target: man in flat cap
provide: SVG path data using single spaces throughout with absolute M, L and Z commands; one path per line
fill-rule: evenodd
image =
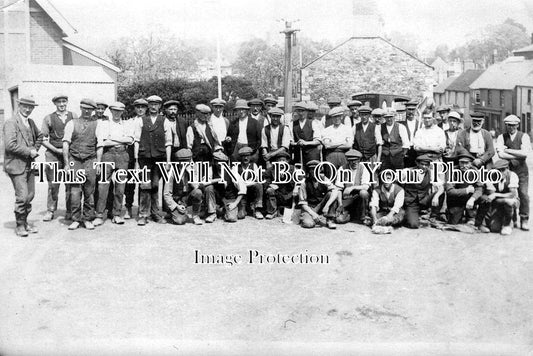
M 249 147 L 242 147 L 239 151 L 240 163 L 237 168 L 237 173 L 244 179 L 246 187 L 246 193 L 242 198 L 238 206 L 238 218 L 243 220 L 249 211 L 253 217 L 259 220 L 263 219 L 264 217 L 261 211 L 263 208 L 263 188 L 262 183 L 252 179 L 248 180 L 247 181 L 245 171 L 258 172 L 259 166 L 251 161 L 252 149 Z
M 266 123 L 265 126 L 271 123 L 271 119 L 269 113 L 269 111 L 273 108 L 275 108 L 278 103 L 278 101 L 273 97 L 269 95 L 263 100 L 264 104 L 264 115 L 266 119 Z M 283 120 L 282 123 L 283 125 Z
M 312 118 L 308 110 L 308 105 L 302 102 L 298 102 L 293 105 L 293 120 L 289 128 L 292 126 L 292 142 L 293 158 L 294 162 L 306 165 L 308 161 L 315 160 L 320 160 L 320 152 L 319 150 L 322 127 L 319 121 Z
M 67 110 L 68 96 L 63 94 L 58 94 L 51 99 L 56 107 L 55 111 L 45 116 L 42 123 L 43 145 L 46 149 L 45 156 L 46 162 L 56 162 L 58 169 L 65 169 L 62 150 L 63 144 L 62 140 L 66 123 L 74 118 L 78 118 L 77 114 Z M 53 182 L 53 171 L 52 167 L 47 166 L 45 170 L 48 183 L 47 210 L 42 221 L 50 221 L 54 218 L 54 214 L 57 209 L 58 203 L 58 196 L 61 182 Z M 70 190 L 70 184 L 65 184 L 65 206 L 66 210 L 65 219 L 70 221 L 71 217 Z
M 359 108 L 363 105 L 360 101 L 356 100 L 352 100 L 348 101 L 347 106 L 349 108 L 350 112 L 349 119 L 350 117 L 351 126 L 353 127 L 361 121 L 359 112 Z
M 503 120 L 506 127 L 506 133 L 499 135 L 496 144 L 496 150 L 500 158 L 508 160 L 510 169 L 513 172 L 518 176 L 519 180 L 518 194 L 520 201 L 520 207 L 519 211 L 520 219 L 520 226 L 522 230 L 529 231 L 529 226 L 528 222 L 529 216 L 529 198 L 528 194 L 529 180 L 528 166 L 526 162 L 527 158 L 531 151 L 531 147 L 530 138 L 528 134 L 518 130 L 520 119 L 514 115 L 509 115 Z
M 456 144 L 457 140 L 457 135 L 460 130 L 460 127 L 463 121 L 462 117 L 459 113 L 455 111 L 451 111 L 448 116 L 448 122 L 449 126 L 448 130 L 444 131 L 446 140 L 446 146 L 443 158 L 445 160 L 451 160 L 455 151 Z
M 322 173 L 317 171 L 317 167 L 320 161 L 312 160 L 306 163 L 306 174 L 304 179 L 298 189 L 298 204 L 302 211 L 300 219 L 300 225 L 305 228 L 313 228 L 318 225 L 321 226 L 326 226 L 331 229 L 336 229 L 335 218 L 338 205 L 338 201 L 341 196 L 341 192 L 338 186 L 324 178 Z M 321 174 L 323 183 L 319 182 L 317 178 Z
M 516 173 L 509 170 L 509 160 L 501 159 L 494 163 L 493 169 L 499 170 L 502 176 L 501 180 L 495 184 L 487 183 L 484 199 L 485 203 L 480 205 L 478 211 L 484 218 L 484 223 L 490 232 L 499 232 L 503 235 L 510 235 L 513 230 L 513 214 L 520 204 L 518 196 L 519 179 Z
M 436 108 L 437 115 L 436 120 L 437 126 L 443 130 L 447 130 L 449 127 L 448 120 L 448 116 L 451 110 L 449 106 L 445 105 L 442 105 Z
M 96 185 L 96 171 L 94 167 L 96 160 L 96 147 L 97 143 L 96 130 L 98 123 L 97 119 L 92 114 L 96 107 L 96 103 L 90 99 L 82 99 L 80 103 L 81 114 L 80 118 L 71 120 L 66 123 L 63 140 L 63 156 L 65 165 L 76 172 L 84 170 L 86 178 L 85 182 L 72 184 L 71 189 L 72 222 L 67 229 L 71 230 L 75 230 L 83 223 L 86 229 L 90 230 L 94 229 L 93 221 L 95 217 L 95 212 L 94 193 Z
M 252 148 L 253 153 L 251 159 L 254 162 L 258 163 L 259 153 L 259 149 L 261 142 L 261 131 L 263 127 L 258 121 L 249 116 L 250 108 L 245 100 L 238 99 L 234 108 L 237 112 L 238 119 L 230 123 L 226 139 L 229 154 L 230 153 L 233 162 L 237 162 L 239 159 L 238 151 L 243 147 L 247 146 Z
M 173 141 L 171 124 L 169 120 L 159 113 L 161 106 L 162 100 L 159 96 L 153 95 L 147 98 L 148 106 L 148 114 L 137 121 L 136 134 L 136 140 L 134 150 L 134 154 L 136 162 L 136 168 L 146 168 L 150 170 L 150 183 L 141 183 L 139 188 L 140 204 L 138 225 L 142 226 L 146 225 L 149 215 L 156 223 L 164 223 L 166 222 L 159 213 L 158 194 L 158 187 L 161 176 L 160 170 L 157 162 L 164 162 L 170 164 Z
M 286 126 L 281 124 L 281 119 L 285 113 L 282 109 L 274 107 L 268 113 L 270 117 L 270 124 L 264 127 L 262 131 L 262 138 L 261 147 L 263 159 L 266 163 L 267 169 L 271 164 L 272 158 L 282 151 L 288 152 L 290 143 L 290 129 Z
M 290 207 L 297 193 L 297 189 L 295 192 L 295 180 L 289 179 L 287 183 L 273 183 L 279 177 L 275 177 L 274 166 L 268 167 L 265 172 L 265 181 L 264 188 L 266 207 L 266 214 L 265 218 L 269 220 L 275 218 L 279 213 L 279 207 Z M 290 154 L 285 151 L 281 151 L 276 154 L 273 157 L 274 162 L 283 162 L 289 164 Z M 292 176 L 294 169 L 294 165 L 289 165 L 289 167 L 288 173 Z
M 109 118 L 106 114 L 105 116 L 105 111 L 108 107 L 108 104 L 103 100 L 99 99 L 95 101 L 96 105 L 95 112 L 94 110 L 94 115 L 97 120 L 108 120 Z
M 410 142 L 408 136 L 405 126 L 395 122 L 396 115 L 393 109 L 388 109 L 383 116 L 385 119 L 385 123 L 380 126 L 382 141 L 383 141 L 381 158 L 382 164 L 381 169 L 404 169 L 404 158 L 406 153 L 410 146 Z
M 360 162 L 363 157 L 362 153 L 354 149 L 351 149 L 345 153 L 348 164 L 345 169 L 350 172 L 350 181 L 342 183 L 342 213 L 337 218 L 337 223 L 346 223 L 353 219 L 359 223 L 364 223 L 368 212 L 368 205 L 370 197 L 370 175 L 367 169 L 366 170 Z
M 164 183 L 164 199 L 171 214 L 171 220 L 174 224 L 181 225 L 185 224 L 188 220 L 187 207 L 192 204 L 192 222 L 196 225 L 202 225 L 203 222 L 199 216 L 203 195 L 202 191 L 197 183 L 192 183 L 193 168 L 189 165 L 185 170 L 185 172 L 178 182 L 172 169 L 169 173 L 169 180 Z M 181 149 L 174 153 L 175 161 L 179 162 L 188 163 L 192 162 L 193 152 L 187 148 Z
M 96 129 L 97 145 L 97 162 L 106 162 L 105 168 L 101 166 L 97 168 L 97 173 L 102 176 L 103 180 L 98 186 L 99 194 L 96 203 L 96 219 L 92 222 L 96 226 L 103 225 L 104 211 L 110 195 L 113 203 L 110 211 L 112 218 L 112 222 L 116 224 L 123 224 L 125 220 L 121 217 L 125 183 L 114 180 L 112 187 L 110 184 L 113 173 L 119 170 L 127 170 L 129 161 L 128 146 L 133 145 L 135 138 L 135 127 L 122 119 L 125 108 L 124 104 L 120 102 L 115 102 L 109 108 L 113 117 L 109 120 L 103 121 L 99 121 Z M 107 163 L 114 163 L 114 168 L 107 164 Z
M 94 115 L 95 119 L 99 122 L 104 121 L 108 121 L 109 117 L 105 113 L 109 106 L 105 101 L 101 99 L 95 100 L 96 106 L 94 111 Z M 94 193 L 94 197 L 95 209 L 97 203 L 99 199 L 99 187 L 101 183 L 98 183 L 104 178 L 97 174 L 96 183 Z M 108 217 L 113 218 L 111 213 L 113 206 L 113 201 L 112 196 L 108 196 L 110 197 L 106 203 L 106 208 L 108 212 Z M 114 182 L 111 181 L 109 184 L 110 189 L 112 192 L 114 188 L 113 186 Z
M 17 100 L 18 104 L 18 109 L 12 118 L 6 121 L 3 127 L 3 136 L 5 145 L 4 164 L 4 170 L 11 180 L 15 193 L 15 206 L 14 210 L 16 221 L 15 233 L 21 237 L 28 236 L 28 233 L 37 233 L 36 228 L 29 224 L 27 218 L 32 209 L 32 203 L 35 193 L 35 180 L 34 169 L 30 166 L 37 156 L 43 140 L 43 136 L 30 116 L 36 105 L 34 98 L 25 96 Z
M 343 112 L 343 116 L 341 119 L 341 123 L 346 126 L 351 128 L 352 126 L 350 117 L 346 115 L 346 111 L 344 107 L 341 106 L 341 99 L 338 97 L 332 97 L 328 98 L 327 103 L 330 109 L 330 111 L 335 108 L 342 108 Z M 326 128 L 332 125 L 333 125 L 334 120 L 333 120 L 328 111 L 328 114 L 324 115 L 321 120 L 321 121 L 323 128 Z
M 172 140 L 171 153 L 172 155 L 180 149 L 187 148 L 188 146 L 186 135 L 187 129 L 189 125 L 187 120 L 182 117 L 178 117 L 178 108 L 179 102 L 175 100 L 169 100 L 164 103 L 165 115 L 169 123 L 172 134 Z
M 354 125 L 354 135 L 353 148 L 362 154 L 361 161 L 366 162 L 380 162 L 383 142 L 381 135 L 381 127 L 377 124 L 370 121 L 371 108 L 367 106 L 362 106 L 359 108 L 360 122 Z
M 218 143 L 221 147 L 225 145 L 225 139 L 227 136 L 227 131 L 229 127 L 229 120 L 225 117 L 223 115 L 224 108 L 226 104 L 225 100 L 217 98 L 210 101 L 212 112 L 209 122 L 210 120 L 213 130 L 215 134 L 218 139 Z
M 250 108 L 250 117 L 258 122 L 261 129 L 265 126 L 269 124 L 269 122 L 267 118 L 263 114 L 263 109 L 264 105 L 263 101 L 257 98 L 255 98 L 249 101 L 248 100 L 248 105 Z
M 211 113 L 210 107 L 204 104 L 198 104 L 196 107 L 196 118 L 192 125 L 187 128 L 187 140 L 188 148 L 192 150 L 193 158 L 194 162 L 213 162 L 213 153 L 217 150 L 222 150 L 222 148 L 219 144 L 220 141 L 217 136 L 209 120 Z
M 329 115 L 333 121 L 331 126 L 329 126 L 322 130 L 320 140 L 324 146 L 325 160 L 333 164 L 337 168 L 346 165 L 347 161 L 346 162 L 345 152 L 352 148 L 353 142 L 353 137 L 352 128 L 341 123 L 344 116 L 344 109 L 341 107 L 335 107 L 329 111 Z
M 383 120 L 384 110 L 380 108 L 375 108 L 377 109 L 373 109 L 371 113 L 371 121 L 379 127 L 381 128 L 380 124 L 384 124 L 384 118 Z
M 411 169 L 416 169 L 422 172 L 421 180 L 419 182 L 407 183 L 404 185 L 405 197 L 404 206 L 405 204 L 405 223 L 408 228 L 418 229 L 420 225 L 420 214 L 421 210 L 431 209 L 430 218 L 435 219 L 439 212 L 439 208 L 442 204 L 444 200 L 444 188 L 441 182 L 432 182 L 430 164 L 434 159 L 425 153 L 417 157 L 417 166 Z
M 483 182 L 469 183 L 465 182 L 451 183 L 446 179 L 445 186 L 448 214 L 448 224 L 458 224 L 463 222 L 463 218 L 470 225 L 480 226 L 482 222 L 481 216 L 476 222 L 476 216 L 475 207 L 483 193 L 484 187 Z M 471 154 L 464 149 L 457 150 L 458 154 L 455 158 L 460 170 L 464 173 L 469 170 L 476 169 L 472 165 L 474 158 Z
M 428 111 L 423 114 L 423 126 L 416 133 L 412 141 L 413 143 L 413 147 L 417 154 L 417 156 L 424 154 L 428 155 L 434 160 L 432 161 L 440 160 L 446 147 L 446 138 L 443 130 L 435 124 L 435 120 L 431 111 Z
M 370 224 L 373 226 L 380 226 L 391 227 L 401 225 L 405 216 L 405 212 L 403 208 L 405 196 L 405 191 L 400 185 L 394 182 L 386 181 L 382 181 L 381 178 L 379 184 L 372 192 L 372 197 L 369 204 L 370 208 Z
M 478 168 L 482 166 L 489 168 L 495 152 L 492 136 L 488 131 L 482 128 L 484 121 L 484 117 L 483 113 L 473 112 L 470 113 L 471 121 L 471 127 L 460 131 L 457 135 L 456 144 L 456 150 L 462 147 L 464 148 L 475 157 L 473 165 Z

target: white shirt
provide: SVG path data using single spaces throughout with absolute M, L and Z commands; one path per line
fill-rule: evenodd
M 239 133 L 237 141 L 237 143 L 244 144 L 248 144 L 247 137 L 247 129 L 248 117 L 243 118 L 245 119 L 239 119 L 239 124 L 238 122 L 239 128 Z
M 331 145 L 342 145 L 347 144 L 352 147 L 353 143 L 353 137 L 351 127 L 341 124 L 337 127 L 332 125 L 324 129 L 322 132 L 320 140 L 325 144 L 327 143 Z
M 217 136 L 218 142 L 221 146 L 223 144 L 222 143 L 225 139 L 227 135 L 226 119 L 221 115 L 217 118 L 213 113 L 210 118 L 213 130 Z
M 405 191 L 402 188 L 397 194 L 393 206 L 390 210 L 397 214 L 404 204 Z M 375 189 L 373 189 L 372 196 L 370 203 L 370 207 L 375 207 L 379 211 L 379 205 L 380 201 L 378 189 L 380 190 L 382 189 L 381 188 Z M 394 189 L 394 184 L 390 191 L 385 189 L 382 191 L 388 199 L 392 193 Z
M 398 124 L 398 128 L 400 137 L 402 141 L 402 148 L 409 148 L 410 146 L 410 142 L 407 131 L 406 127 L 402 124 Z M 390 126 L 385 124 L 388 133 L 390 134 L 392 131 L 394 124 Z
M 98 120 L 95 134 L 97 138 L 97 147 L 120 145 L 122 143 L 116 142 L 125 138 L 131 139 L 130 145 L 134 142 L 134 126 L 130 123 L 121 119 L 117 122 L 112 119 L 107 120 Z
M 413 118 L 413 120 L 406 120 L 407 125 L 408 129 L 409 129 L 408 134 L 411 133 L 411 142 L 410 146 L 412 146 L 412 140 L 414 139 L 414 135 L 416 127 L 416 122 Z
M 531 153 L 531 145 L 529 136 L 525 133 L 523 133 L 520 150 L 521 150 L 523 154 L 529 154 L 530 151 Z M 509 148 L 505 146 L 503 135 L 504 134 L 502 134 L 498 136 L 496 143 L 496 150 L 498 153 L 502 152 L 507 148 Z M 510 135 L 511 141 L 514 141 L 515 137 L 518 132 L 513 135 Z
M 416 151 L 417 150 L 422 147 L 434 149 L 440 149 L 444 150 L 446 146 L 446 137 L 443 130 L 436 125 L 432 125 L 429 129 L 424 126 L 417 131 L 413 139 L 413 145 Z
M 473 153 L 484 153 L 486 149 L 485 147 L 485 143 L 482 135 L 481 130 L 477 131 L 477 132 L 470 130 L 469 138 L 470 140 L 470 152 Z

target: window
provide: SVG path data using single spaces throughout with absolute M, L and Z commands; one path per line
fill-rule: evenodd
M 480 92 L 481 91 L 478 90 L 474 91 L 475 104 L 480 104 Z
M 500 93 L 500 106 L 504 107 L 505 105 L 505 94 L 503 90 L 501 90 Z
M 487 92 L 487 105 L 490 106 L 491 106 L 492 102 L 492 92 L 493 91 L 489 90 Z
M 531 89 L 529 89 L 527 93 L 527 104 L 531 104 Z

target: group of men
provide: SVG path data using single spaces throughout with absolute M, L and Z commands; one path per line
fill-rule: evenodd
M 373 109 L 356 100 L 350 100 L 342 107 L 340 98 L 329 98 L 329 114 L 320 117 L 317 105 L 312 102 L 295 102 L 290 115 L 286 115 L 273 97 L 235 101 L 236 119 L 228 120 L 224 115 L 227 103 L 221 99 L 213 99 L 209 104 L 197 104 L 195 120 L 191 123 L 178 116 L 179 101 L 164 101 L 156 95 L 134 100 L 135 117 L 125 117 L 125 104 L 118 102 L 109 105 L 102 101 L 80 100 L 80 117 L 67 109 L 68 96 L 62 94 L 51 98 L 57 110 L 44 117 L 40 131 L 29 116 L 37 103 L 29 96 L 18 100 L 18 112 L 4 125 L 5 151 L 5 170 L 11 179 L 15 190 L 16 233 L 21 237 L 37 231 L 27 220 L 35 190 L 35 174 L 31 164 L 39 154 L 40 145 L 45 147 L 46 174 L 48 182 L 47 212 L 42 220 L 49 221 L 55 219 L 61 182 L 57 180 L 57 169 L 72 170 L 73 177 L 83 169 L 86 180 L 65 184 L 65 219 L 71 221 L 68 229 L 73 230 L 82 226 L 91 230 L 109 220 L 117 225 L 132 217 L 136 186 L 114 178 L 118 170 L 147 170 L 150 179 L 138 185 L 138 226 L 146 225 L 149 219 L 157 223 L 196 224 L 213 223 L 218 217 L 232 223 L 251 215 L 256 219 L 272 219 L 297 206 L 301 212 L 299 220 L 303 227 L 325 226 L 335 230 L 336 225 L 353 221 L 371 226 L 374 232 L 390 232 L 393 226 L 419 227 L 421 218 L 427 213 L 432 221 L 470 225 L 480 231 L 510 234 L 514 225 L 528 231 L 529 208 L 527 156 L 531 149 L 529 135 L 518 130 L 520 120 L 512 114 L 504 119 L 508 131 L 498 137 L 495 146 L 489 132 L 483 129 L 483 114 L 469 113 L 473 124 L 463 129 L 463 115 L 446 107 L 419 112 L 417 101 L 410 101 L 397 109 L 405 111 L 405 121 L 397 122 L 398 112 L 392 109 Z M 498 184 L 452 182 L 444 178 L 436 182 L 430 179 L 432 162 L 456 162 L 462 172 L 491 168 L 500 170 L 503 178 Z M 381 163 L 378 172 L 386 169 L 423 172 L 420 181 L 402 184 L 386 180 L 372 181 L 368 170 L 362 165 L 366 162 Z M 207 162 L 209 169 L 206 182 L 200 183 L 192 179 L 192 165 L 180 181 L 175 180 L 170 165 L 174 162 Z M 291 173 L 298 169 L 304 170 L 305 179 L 281 184 L 275 178 L 274 162 L 286 162 Z M 242 178 L 243 171 L 255 171 L 265 169 L 264 182 L 250 181 Z M 332 179 L 331 170 L 341 168 L 351 172 L 349 181 Z M 166 174 L 161 195 L 163 214 L 159 211 L 159 189 L 162 173 Z M 219 163 L 241 162 L 230 171 L 221 169 Z M 316 168 L 322 160 L 330 163 L 323 169 Z M 94 162 L 107 162 L 106 170 Z M 112 117 L 104 115 L 108 108 Z

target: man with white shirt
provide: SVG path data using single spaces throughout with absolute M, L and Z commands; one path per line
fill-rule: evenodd
M 255 98 L 249 101 L 248 100 L 248 105 L 250 108 L 250 117 L 258 122 L 261 129 L 270 123 L 268 119 L 263 113 L 263 109 L 264 105 L 263 101 L 257 98 Z
M 361 121 L 360 116 L 359 110 L 362 106 L 362 105 L 361 101 L 355 100 L 352 100 L 348 101 L 347 106 L 350 111 L 350 115 L 349 115 L 351 126 L 353 127 Z
M 437 113 L 437 119 L 436 117 L 437 122 L 437 126 L 441 128 L 443 130 L 447 130 L 449 127 L 448 120 L 448 116 L 451 110 L 449 106 L 444 105 L 440 105 L 442 106 L 437 107 L 436 111 Z
M 418 101 L 412 100 L 405 104 L 406 110 L 406 120 L 401 123 L 405 125 L 407 131 L 408 137 L 410 141 L 410 147 L 404 159 L 404 163 L 405 167 L 412 167 L 416 166 L 416 158 L 417 154 L 413 147 L 413 139 L 420 125 L 419 121 L 415 116 L 416 109 L 418 105 Z
M 179 102 L 176 100 L 167 100 L 163 105 L 166 119 L 169 121 L 171 129 L 172 135 L 172 143 L 171 150 L 172 158 L 174 158 L 177 151 L 184 148 L 187 148 L 187 142 L 186 135 L 188 124 L 186 119 L 182 117 L 178 117 L 178 110 Z
M 73 119 L 78 117 L 77 114 L 67 110 L 68 95 L 60 94 L 53 97 L 52 101 L 56 107 L 56 111 L 44 117 L 41 131 L 43 135 L 43 141 L 42 145 L 46 148 L 45 156 L 46 162 L 57 162 L 57 169 L 65 169 L 62 152 L 64 131 L 66 123 Z M 48 184 L 47 211 L 43 217 L 43 221 L 50 221 L 54 218 L 54 214 L 57 209 L 58 201 L 58 195 L 60 187 L 60 183 L 53 183 L 53 169 L 47 166 L 45 170 Z M 68 220 L 71 218 L 70 190 L 70 185 L 65 184 L 65 204 L 66 210 L 65 219 Z
M 396 112 L 389 108 L 384 114 L 385 124 L 381 124 L 381 136 L 383 141 L 381 158 L 382 164 L 381 169 L 404 169 L 404 157 L 410 146 L 410 142 L 408 136 L 405 126 L 395 122 Z
M 249 146 L 252 150 L 251 161 L 257 163 L 259 155 L 259 149 L 261 142 L 261 135 L 262 125 L 257 121 L 249 116 L 250 108 L 245 100 L 240 100 L 236 101 L 235 110 L 237 111 L 238 119 L 230 123 L 226 139 L 228 143 L 228 153 L 230 153 L 233 162 L 237 162 L 239 159 L 238 151 L 243 147 Z
M 281 119 L 284 114 L 282 109 L 273 107 L 268 113 L 270 117 L 270 124 L 264 127 L 262 131 L 262 138 L 261 147 L 263 158 L 267 165 L 267 169 L 271 164 L 271 159 L 275 157 L 283 151 L 288 152 L 290 141 L 289 127 L 281 124 Z
M 460 126 L 463 120 L 460 114 L 455 111 L 451 111 L 448 116 L 448 120 L 449 128 L 445 132 L 446 143 L 446 147 L 445 152 L 443 157 L 445 161 L 447 160 L 451 160 L 455 151 L 455 148 L 457 140 L 457 135 L 460 130 Z
M 351 127 L 345 125 L 341 123 L 344 116 L 344 109 L 339 106 L 330 110 L 328 114 L 332 121 L 332 125 L 325 128 L 321 133 L 320 140 L 324 144 L 325 160 L 333 164 L 336 169 L 347 164 L 345 152 L 352 148 L 353 142 L 353 135 Z
M 474 112 L 470 114 L 472 123 L 470 128 L 462 130 L 457 134 L 456 145 L 456 151 L 462 146 L 475 157 L 473 164 L 476 168 L 480 168 L 482 165 L 489 169 L 493 157 L 495 153 L 493 141 L 491 134 L 486 130 L 482 128 L 484 121 L 484 115 L 481 113 Z
M 226 100 L 216 98 L 210 101 L 212 109 L 212 113 L 209 120 L 212 126 L 212 128 L 218 140 L 218 145 L 223 146 L 225 142 L 224 141 L 227 135 L 227 131 L 229 126 L 229 120 L 223 116 L 223 111 L 226 104 Z
M 330 108 L 330 110 L 334 108 L 339 108 L 339 107 L 343 109 L 343 118 L 341 119 L 341 123 L 346 126 L 351 128 L 352 124 L 351 120 L 349 116 L 345 115 L 344 107 L 341 106 L 341 100 L 340 98 L 335 96 L 336 97 L 331 97 L 327 99 L 327 104 Z M 324 115 L 320 121 L 321 121 L 323 127 L 325 128 L 330 126 L 333 125 L 333 118 L 328 114 Z
M 141 169 L 145 167 L 150 170 L 150 183 L 141 183 L 139 188 L 140 192 L 139 194 L 140 200 L 138 225 L 143 226 L 148 222 L 148 217 L 151 216 L 153 221 L 160 223 L 167 222 L 159 215 L 158 198 L 158 188 L 161 175 L 159 167 L 156 163 L 161 162 L 170 163 L 173 141 L 171 125 L 170 121 L 159 113 L 162 104 L 162 100 L 158 95 L 153 95 L 147 98 L 148 106 L 148 114 L 137 121 L 135 133 L 135 141 L 134 154 L 136 162 L 135 167 Z
M 291 122 L 289 126 L 292 132 L 292 144 L 293 158 L 294 162 L 302 164 L 302 167 L 312 160 L 320 160 L 320 155 L 319 148 L 322 126 L 318 120 L 311 119 L 313 114 L 308 110 L 310 105 L 303 102 L 296 102 L 293 106 L 293 114 L 294 121 Z M 300 158 L 304 161 L 302 163 Z
M 204 104 L 199 104 L 195 106 L 197 119 L 187 128 L 187 143 L 188 147 L 192 152 L 194 162 L 213 162 L 213 153 L 217 150 L 222 149 L 219 143 L 220 142 L 209 120 L 211 113 L 210 107 Z
M 128 168 L 129 158 L 127 150 L 128 146 L 133 145 L 135 127 L 127 121 L 122 120 L 122 116 L 125 109 L 124 103 L 116 102 L 109 106 L 112 116 L 111 120 L 99 121 L 96 129 L 97 145 L 96 157 L 98 162 L 114 163 L 114 168 L 109 165 L 105 166 L 105 176 L 103 176 L 104 181 L 98 185 L 99 194 L 96 204 L 96 219 L 92 222 L 96 226 L 104 224 L 103 216 L 110 189 L 110 181 L 114 172 L 120 169 L 124 170 Z M 111 190 L 113 198 L 112 213 L 112 222 L 116 224 L 123 224 L 124 222 L 121 215 L 125 184 L 120 182 L 115 181 Z M 98 167 L 97 172 L 102 172 L 104 168 Z
M 531 151 L 531 145 L 529 135 L 523 132 L 517 130 L 520 123 L 520 119 L 514 115 L 509 115 L 504 120 L 507 130 L 507 132 L 498 136 L 496 144 L 496 148 L 498 155 L 501 159 L 509 160 L 509 169 L 516 174 L 519 180 L 518 193 L 520 201 L 520 207 L 519 211 L 520 219 L 520 226 L 522 230 L 528 231 L 529 207 L 528 185 L 529 181 L 528 167 L 526 161 L 528 156 Z
M 381 182 L 372 192 L 372 197 L 370 201 L 370 214 L 372 226 L 395 226 L 400 225 L 403 221 L 405 216 L 405 212 L 403 208 L 405 196 L 405 191 L 400 185 L 390 182 Z
M 361 161 L 366 162 L 381 162 L 382 143 L 383 145 L 380 126 L 374 123 L 370 122 L 370 116 L 372 109 L 367 106 L 361 106 L 358 111 L 359 112 L 360 122 L 354 125 L 354 137 L 353 148 L 361 153 L 362 155 Z
M 351 180 L 342 184 L 342 213 L 337 216 L 336 221 L 339 223 L 346 223 L 353 219 L 354 219 L 359 223 L 364 223 L 368 212 L 368 204 L 370 196 L 369 192 L 370 186 L 370 175 L 367 169 L 360 163 L 363 156 L 362 153 L 354 149 L 350 149 L 345 155 L 348 162 L 347 167 L 343 167 L 351 172 Z
M 416 133 L 413 139 L 413 147 L 418 156 L 426 154 L 434 161 L 438 160 L 441 158 L 446 146 L 446 138 L 443 130 L 436 125 L 435 124 L 435 120 L 431 112 L 427 112 L 423 114 L 423 126 Z

